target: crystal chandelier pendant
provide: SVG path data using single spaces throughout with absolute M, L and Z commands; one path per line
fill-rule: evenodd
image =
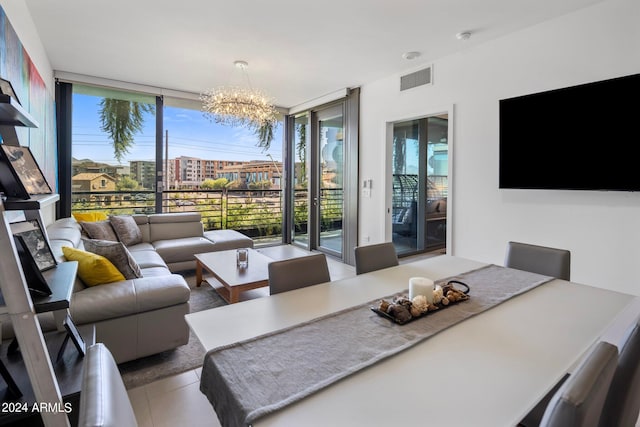
M 247 87 L 221 87 L 209 90 L 200 96 L 205 114 L 216 123 L 232 126 L 244 126 L 258 128 L 275 123 L 277 119 L 277 111 L 271 99 L 261 91 L 251 87 L 246 70 L 248 64 L 244 61 L 235 61 L 234 65 L 244 71 L 247 81 Z

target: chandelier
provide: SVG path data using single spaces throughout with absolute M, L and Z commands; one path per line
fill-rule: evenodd
M 260 128 L 266 125 L 273 125 L 277 119 L 277 111 L 270 98 L 260 91 L 252 88 L 250 82 L 247 71 L 248 63 L 244 61 L 235 61 L 234 65 L 242 71 L 246 79 L 247 87 L 229 86 L 212 89 L 202 94 L 200 98 L 205 115 L 216 123 L 232 126 L 246 126 L 256 128 Z

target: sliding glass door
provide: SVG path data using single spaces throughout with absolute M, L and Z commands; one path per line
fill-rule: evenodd
M 392 237 L 398 255 L 407 255 L 446 247 L 448 180 L 448 115 L 442 115 L 393 123 L 392 190 Z
M 353 263 L 353 248 L 356 244 L 357 232 L 357 151 L 358 95 L 357 90 L 354 94 L 341 101 L 318 107 L 289 118 L 289 167 L 292 178 L 290 184 L 293 209 L 290 218 L 291 242 L 311 250 L 319 250 L 349 263 Z
M 318 150 L 317 155 L 319 176 L 317 176 L 318 192 L 315 198 L 315 205 L 318 211 L 317 217 L 319 233 L 319 247 L 325 251 L 341 258 L 343 247 L 343 211 L 344 143 L 344 117 L 342 104 L 319 111 L 316 115 L 318 132 Z

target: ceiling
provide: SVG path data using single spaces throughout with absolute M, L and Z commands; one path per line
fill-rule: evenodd
M 261 0 L 104 0 L 25 0 L 54 70 L 63 71 L 176 90 L 198 93 L 215 86 L 244 83 L 242 73 L 233 67 L 234 60 L 247 60 L 251 84 L 271 95 L 277 105 L 287 108 L 347 87 L 357 87 L 377 79 L 417 68 L 434 60 L 603 0 L 325 0 L 321 1 Z M 406 51 L 418 51 L 422 56 L 410 61 L 401 58 Z M 473 34 L 468 41 L 457 40 L 456 33 L 468 30 Z

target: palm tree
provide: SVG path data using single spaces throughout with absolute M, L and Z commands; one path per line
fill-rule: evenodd
M 145 112 L 154 113 L 156 108 L 150 104 L 133 101 L 109 98 L 103 98 L 100 102 L 100 112 L 101 130 L 108 133 L 112 139 L 115 159 L 120 162 L 124 155 L 128 153 L 129 149 L 133 142 L 133 138 L 136 133 L 142 131 L 144 119 L 143 115 Z
M 270 145 L 274 138 L 274 129 L 278 122 L 268 121 L 264 121 L 260 126 L 256 126 L 254 131 L 256 136 L 258 137 L 258 141 L 257 146 L 263 148 L 263 152 L 268 150 L 270 147 Z

